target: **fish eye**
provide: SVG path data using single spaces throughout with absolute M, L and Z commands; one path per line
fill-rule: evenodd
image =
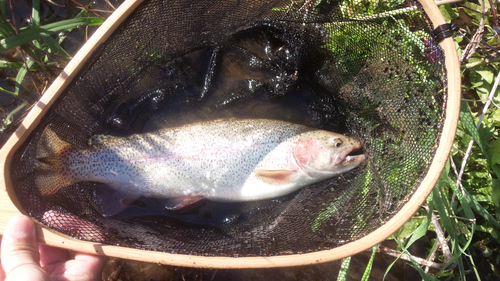
M 343 141 L 339 138 L 335 138 L 330 141 L 332 146 L 335 147 L 340 147 L 343 143 Z

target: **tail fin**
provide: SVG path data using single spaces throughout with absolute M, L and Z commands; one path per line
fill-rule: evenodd
M 59 138 L 53 130 L 48 127 L 43 132 L 37 147 L 36 164 L 34 175 L 35 179 L 35 183 L 39 190 L 42 196 L 46 196 L 55 194 L 61 189 L 74 183 L 67 167 L 66 160 L 69 153 L 74 150 L 74 146 Z

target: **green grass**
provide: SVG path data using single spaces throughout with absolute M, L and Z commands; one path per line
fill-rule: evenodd
M 102 24 L 103 18 L 87 16 L 88 10 L 79 10 L 71 19 L 64 19 L 53 16 L 41 18 L 41 5 L 39 0 L 33 0 L 29 25 L 18 27 L 15 19 L 12 14 L 7 14 L 7 6 L 10 11 L 10 1 L 0 0 L 0 50 L 9 60 L 0 60 L 0 70 L 4 73 L 17 73 L 5 79 L 11 88 L 0 87 L 0 93 L 11 95 L 20 100 L 14 108 L 9 110 L 1 125 L 1 130 L 6 129 L 13 121 L 16 114 L 31 103 L 26 99 L 27 94 L 22 92 L 23 85 L 31 83 L 35 84 L 46 85 L 54 79 L 71 57 L 62 46 L 69 32 L 76 30 L 84 31 L 86 27 Z M 40 96 L 43 90 L 35 85 L 36 90 Z M 44 81 L 40 82 L 40 76 Z M 12 52 L 16 54 L 11 56 Z
M 494 85 L 499 76 L 498 52 L 490 46 L 498 46 L 499 36 L 493 32 L 496 23 L 493 18 L 493 12 L 487 0 L 484 9 L 484 32 L 480 38 L 478 48 L 470 54 L 470 59 L 463 58 L 461 64 L 463 84 L 463 94 L 458 129 L 449 161 L 425 206 L 398 232 L 391 238 L 400 242 L 400 252 L 405 252 L 416 239 L 426 239 L 430 245 L 427 260 L 432 260 L 444 266 L 441 270 L 432 270 L 428 272 L 422 262 L 410 261 L 411 265 L 418 270 L 424 280 L 490 280 L 500 278 L 500 181 L 500 142 L 498 133 L 500 128 L 499 89 Z M 462 55 L 470 40 L 481 24 L 482 12 L 482 3 L 465 2 L 458 4 L 449 4 L 439 7 L 448 21 L 457 23 L 462 28 L 460 33 L 455 34 L 455 40 L 459 54 Z
M 443 5 L 439 7 L 449 22 L 457 22 L 463 30 L 455 35 L 455 40 L 460 56 L 470 43 L 471 36 L 484 24 L 484 32 L 478 45 L 469 58 L 462 60 L 463 98 L 458 129 L 449 161 L 433 191 L 422 208 L 397 232 L 388 239 L 398 241 L 400 257 L 404 259 L 421 274 L 423 280 L 488 280 L 500 278 L 500 149 L 500 97 L 498 88 L 494 88 L 495 82 L 499 79 L 500 53 L 491 46 L 499 46 L 500 36 L 493 32 L 498 26 L 489 2 L 485 0 L 483 20 L 483 2 L 467 2 Z M 7 12 L 8 1 L 0 0 L 0 50 L 6 59 L 0 60 L 0 71 L 8 74 L 9 87 L 0 88 L 0 95 L 9 95 L 19 99 L 18 103 L 8 111 L 2 124 L 3 130 L 16 119 L 16 114 L 29 104 L 22 90 L 27 83 L 39 81 L 32 77 L 45 76 L 42 84 L 47 85 L 61 70 L 71 56 L 63 46 L 67 33 L 76 30 L 83 32 L 87 26 L 102 24 L 102 18 L 88 16 L 88 10 L 82 10 L 66 19 L 49 16 L 41 19 L 39 0 L 33 0 L 30 26 L 16 27 Z M 413 257 L 408 249 L 417 240 L 424 240 L 428 246 L 428 257 Z M 348 280 L 349 259 L 342 264 L 339 280 Z M 368 279 L 372 262 L 377 258 L 374 251 L 364 275 L 364 280 Z M 43 87 L 37 87 L 38 94 L 42 95 Z M 428 265 L 443 267 L 438 270 Z M 499 9 L 499 4 L 495 4 L 494 8 Z

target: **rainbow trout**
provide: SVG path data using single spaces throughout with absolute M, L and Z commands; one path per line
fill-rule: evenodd
M 360 143 L 354 139 L 335 133 L 281 121 L 262 119 L 252 119 L 242 120 L 222 119 L 192 124 L 174 128 L 168 128 L 149 133 L 131 135 L 127 137 L 95 136 L 89 141 L 89 147 L 78 148 L 62 140 L 49 128 L 45 129 L 38 148 L 35 176 L 35 182 L 42 195 L 46 196 L 55 194 L 64 187 L 80 182 L 87 181 L 102 183 L 133 197 L 145 196 L 175 198 L 182 198 L 178 207 L 182 207 L 203 198 L 219 201 L 247 201 L 273 198 L 288 194 L 304 186 L 321 181 L 350 170 L 359 165 L 365 158 L 363 154 L 349 155 L 361 149 Z

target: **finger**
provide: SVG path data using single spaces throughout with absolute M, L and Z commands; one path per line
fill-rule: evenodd
M 6 276 L 5 277 L 5 273 L 1 267 L 0 268 L 0 281 L 1 281 L 5 280 Z
M 47 245 L 39 245 L 38 247 L 40 255 L 40 263 L 43 268 L 44 268 L 48 265 L 50 265 L 66 261 L 70 259 L 71 258 L 68 250 L 63 249 L 49 246 Z
M 1 257 L 0 259 L 0 281 L 6 280 L 4 279 L 6 278 L 5 271 L 3 270 L 3 266 L 1 266 Z M 0 236 L 0 243 L 1 245 L 2 237 L 2 236 Z
M 54 272 L 52 276 L 55 280 L 73 280 L 77 281 L 82 280 L 102 280 L 102 271 L 106 261 L 105 257 L 82 253 L 75 253 L 75 259 L 67 262 L 64 266 L 64 272 Z
M 6 280 L 49 280 L 47 274 L 39 267 L 39 260 L 38 247 L 36 242 L 34 225 L 29 217 L 23 215 L 19 215 L 12 218 L 7 224 L 1 244 L 1 263 L 6 275 Z

